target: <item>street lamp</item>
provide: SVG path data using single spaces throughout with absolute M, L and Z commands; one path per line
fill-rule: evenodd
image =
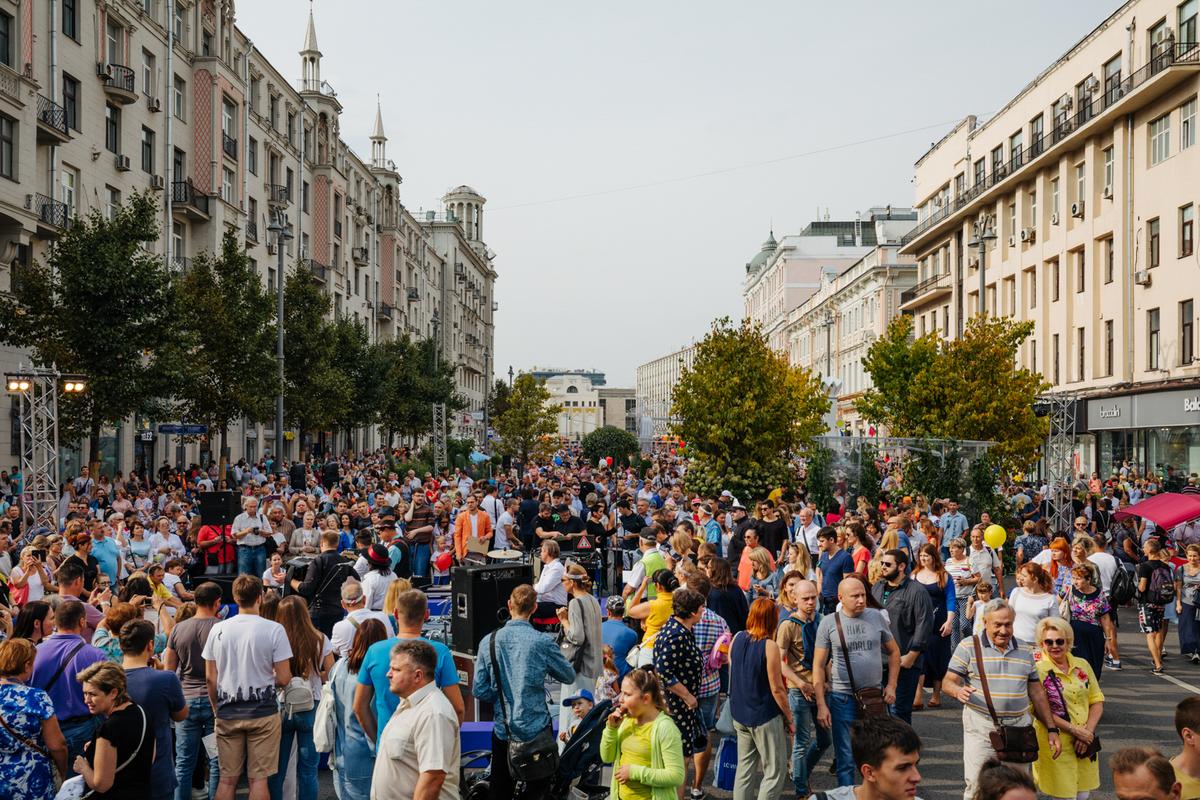
M 514 374 L 514 368 L 510 365 L 508 369 L 509 386 L 511 390 L 513 382 Z
M 986 289 L 986 250 L 990 242 L 996 241 L 995 222 L 994 216 L 989 214 L 981 214 L 979 218 L 973 225 L 973 237 L 968 244 L 978 250 L 979 290 L 979 314 L 986 316 L 987 312 Z
M 276 402 L 276 409 L 274 459 L 277 466 L 282 471 L 284 431 L 284 344 L 285 337 L 284 326 L 284 254 L 286 241 L 294 238 L 285 212 L 281 210 L 276 212 L 267 230 L 276 235 L 277 269 L 276 281 L 277 287 L 277 338 L 278 388 Z
M 490 351 L 488 347 L 483 348 L 484 366 L 485 392 L 483 410 L 483 443 L 484 453 L 490 455 L 491 450 L 489 437 L 490 421 L 490 414 L 489 410 L 490 400 L 491 381 L 490 364 Z

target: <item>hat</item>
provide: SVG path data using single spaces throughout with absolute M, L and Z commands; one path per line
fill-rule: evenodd
M 390 506 L 384 506 L 379 508 L 377 512 L 378 516 L 382 518 L 388 516 L 393 517 L 397 516 L 396 512 L 394 508 Z
M 387 549 L 381 544 L 373 544 L 367 549 L 366 558 L 370 564 L 376 566 L 381 566 L 390 565 L 390 559 Z
M 593 693 L 586 689 L 582 689 L 576 694 L 563 700 L 561 704 L 565 707 L 570 707 L 577 701 L 582 699 L 594 703 L 594 698 Z
M 738 511 L 747 512 L 746 508 L 740 504 L 735 504 L 731 506 L 731 511 Z
M 610 595 L 605 602 L 605 607 L 607 614 L 612 615 L 623 616 L 625 609 L 625 599 L 619 595 Z
M 691 500 L 691 505 L 696 506 L 700 505 L 703 501 L 698 497 L 696 497 Z
M 728 490 L 725 490 L 721 492 L 721 496 L 724 497 L 732 498 L 733 497 L 732 492 Z
M 655 529 L 650 527 L 645 527 L 640 530 L 639 536 L 642 541 L 650 542 L 652 543 L 657 542 L 657 534 Z

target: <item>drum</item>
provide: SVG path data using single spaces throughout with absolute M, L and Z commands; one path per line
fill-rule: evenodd
M 523 555 L 521 551 L 510 549 L 498 549 L 487 552 L 487 563 L 491 564 L 496 563 L 500 563 L 517 562 L 522 560 Z

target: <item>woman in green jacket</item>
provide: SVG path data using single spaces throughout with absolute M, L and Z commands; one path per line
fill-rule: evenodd
M 624 678 L 617 708 L 609 715 L 600 744 L 601 759 L 614 765 L 610 800 L 676 800 L 678 788 L 684 783 L 686 774 L 681 737 L 678 729 L 667 713 L 661 684 L 655 674 L 641 667 L 633 670 Z

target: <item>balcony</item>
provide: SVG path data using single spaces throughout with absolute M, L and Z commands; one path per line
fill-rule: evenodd
M 420 295 L 419 290 L 415 287 L 409 287 L 407 290 L 406 297 L 408 302 L 416 302 L 420 300 Z
M 69 142 L 71 137 L 68 128 L 65 108 L 57 103 L 44 96 L 39 94 L 37 101 L 37 138 L 40 143 L 59 144 Z
M 362 265 L 366 265 L 369 260 L 369 250 L 365 247 L 354 247 L 351 251 L 353 261 L 357 264 Z
M 34 194 L 32 205 L 38 216 L 38 224 L 48 232 L 55 233 L 69 228 L 72 222 L 69 208 L 67 204 L 56 200 L 51 197 L 40 194 Z
M 18 104 L 23 104 L 21 96 L 21 83 L 19 75 L 16 71 L 0 63 L 0 94 L 6 97 L 10 100 Z
M 225 155 L 232 159 L 236 160 L 238 156 L 238 143 L 237 139 L 222 131 L 222 148 Z
M 310 272 L 318 282 L 323 284 L 327 282 L 329 273 L 329 267 L 315 260 L 311 259 L 306 262 Z
M 377 314 L 380 319 L 393 320 L 394 309 L 391 305 L 381 302 L 377 310 Z
M 269 206 L 276 207 L 281 207 L 290 204 L 291 200 L 291 193 L 288 186 L 276 184 L 266 184 L 267 201 Z
M 313 93 L 332 98 L 337 98 L 336 92 L 330 84 L 326 81 L 320 81 L 309 79 L 303 79 L 297 82 L 297 87 L 300 92 L 307 93 Z
M 918 283 L 911 288 L 902 292 L 900 298 L 900 310 L 909 310 L 952 293 L 951 275 L 947 272 L 932 276 Z
M 936 232 L 942 232 L 944 223 L 995 198 L 994 189 L 1015 175 L 1029 176 L 1032 172 L 1031 166 L 1041 166 L 1067 149 L 1079 147 L 1081 138 L 1079 132 L 1095 132 L 1130 110 L 1133 104 L 1129 99 L 1136 91 L 1145 87 L 1139 101 L 1142 106 L 1173 88 L 1200 71 L 1200 43 L 1186 42 L 1166 47 L 1149 62 L 1123 80 L 1097 92 L 1072 113 L 1069 107 L 1053 116 L 1053 124 L 1050 131 L 1032 139 L 1028 149 L 1019 152 L 1009 160 L 993 166 L 993 170 L 956 197 L 948 200 L 901 238 L 902 252 L 914 254 L 919 248 L 909 246 Z
M 197 190 L 191 180 L 172 182 L 172 205 L 174 210 L 195 221 L 208 221 L 210 217 L 209 197 L 202 192 Z
M 183 273 L 191 269 L 192 263 L 192 259 L 189 257 L 173 255 L 171 259 L 171 269 L 177 273 Z
M 247 239 L 255 242 L 259 241 L 258 234 L 258 229 L 257 222 L 253 220 L 247 220 L 245 230 Z
M 135 75 L 134 70 L 129 67 L 114 63 L 102 64 L 98 68 L 99 77 L 103 80 L 104 90 L 107 96 L 114 101 L 122 105 L 127 105 L 136 101 L 138 96 L 136 90 Z

